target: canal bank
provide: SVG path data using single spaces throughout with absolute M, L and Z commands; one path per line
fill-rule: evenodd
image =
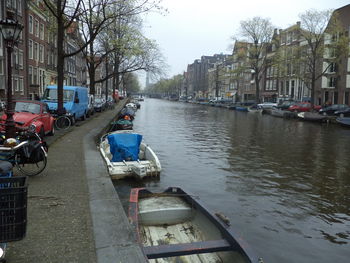
M 145 262 L 142 254 L 119 199 L 107 172 L 105 165 L 97 148 L 96 142 L 99 136 L 113 119 L 121 110 L 125 103 L 119 103 L 114 110 L 96 114 L 88 121 L 78 123 L 76 127 L 67 133 L 59 133 L 53 137 L 48 139 L 50 146 L 48 157 L 48 166 L 42 174 L 29 178 L 28 197 L 28 220 L 26 237 L 21 241 L 9 243 L 6 259 L 10 262 L 119 262 Z

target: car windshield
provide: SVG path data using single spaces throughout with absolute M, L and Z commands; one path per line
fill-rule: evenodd
M 44 100 L 55 101 L 57 101 L 57 89 L 46 89 L 43 98 Z M 63 93 L 63 100 L 64 102 L 73 101 L 74 95 L 74 91 L 72 90 L 64 90 Z
M 16 102 L 15 107 L 15 111 L 18 112 L 28 112 L 36 114 L 40 114 L 40 105 L 35 103 L 25 102 Z
M 102 103 L 102 99 L 98 98 L 95 98 L 95 102 L 98 103 Z

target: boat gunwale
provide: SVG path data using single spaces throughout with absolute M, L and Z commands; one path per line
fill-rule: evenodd
M 145 197 L 148 195 L 152 195 L 159 194 L 180 196 L 185 199 L 185 201 L 190 203 L 212 222 L 222 234 L 224 239 L 230 244 L 230 250 L 223 246 L 223 251 L 237 251 L 247 258 L 251 262 L 261 262 L 261 259 L 258 258 L 250 247 L 242 238 L 231 226 L 221 221 L 222 220 L 219 216 L 214 217 L 214 214 L 209 211 L 203 204 L 193 198 L 179 187 L 170 187 L 161 193 L 154 193 L 144 188 L 132 188 L 130 193 L 128 215 L 129 221 L 136 231 L 138 243 L 139 243 L 146 258 L 150 259 L 162 257 L 177 256 L 195 254 L 213 252 L 220 252 L 211 247 L 210 250 L 193 249 L 193 243 L 177 245 L 163 245 L 148 247 L 142 246 L 142 240 L 140 236 L 139 214 L 138 203 L 140 196 Z M 205 246 L 214 241 L 197 242 L 203 246 Z M 167 252 L 162 253 L 162 249 L 175 252 L 172 254 L 167 254 Z M 183 247 L 183 251 L 179 250 L 180 247 Z M 157 257 L 153 252 L 157 251 Z

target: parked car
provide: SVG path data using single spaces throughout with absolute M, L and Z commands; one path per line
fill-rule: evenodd
M 292 105 L 288 108 L 289 111 L 296 112 L 309 112 L 313 110 L 318 111 L 321 109 L 321 106 L 317 105 L 311 106 L 311 103 L 307 102 L 299 102 Z
M 94 106 L 94 95 L 89 94 L 88 97 L 88 106 L 87 117 L 89 117 L 93 115 L 94 115 L 95 111 Z
M 73 123 L 79 118 L 83 120 L 86 118 L 88 109 L 88 90 L 86 87 L 72 86 L 63 86 L 63 93 L 64 107 L 70 115 Z M 47 87 L 44 93 L 42 101 L 48 104 L 49 108 L 51 112 L 57 111 L 57 86 L 53 85 Z
M 46 134 L 50 135 L 54 135 L 55 130 L 54 129 L 54 120 L 53 116 L 49 113 L 49 109 L 47 104 L 43 102 L 39 101 L 25 100 L 17 100 L 13 102 L 15 104 L 14 107 L 15 112 L 13 116 L 14 120 L 19 123 L 23 123 L 23 125 L 15 125 L 21 127 L 28 127 L 32 124 L 36 124 L 36 132 L 43 138 Z M 1 115 L 1 121 L 5 122 L 7 118 L 6 114 Z M 0 130 L 3 131 L 5 130 L 5 126 L 0 126 Z
M 97 112 L 101 112 L 105 110 L 106 108 L 106 104 L 104 99 L 102 98 L 95 98 L 94 103 L 94 110 Z
M 319 110 L 319 113 L 325 115 L 334 115 L 335 112 L 338 111 L 347 109 L 349 106 L 344 104 L 334 104 L 323 108 Z
M 334 115 L 342 117 L 350 117 L 350 106 L 347 106 L 349 107 L 342 110 L 339 110 L 334 112 Z
M 291 106 L 296 104 L 298 102 L 291 100 L 287 100 L 283 101 L 279 103 L 277 103 L 279 104 L 275 107 L 282 110 L 286 110 Z
M 276 107 L 277 107 L 277 103 L 271 102 L 262 102 L 264 103 L 257 104 L 257 107 L 260 109 L 270 109 Z

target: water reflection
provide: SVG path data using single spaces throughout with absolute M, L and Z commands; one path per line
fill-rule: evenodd
M 179 186 L 198 196 L 213 210 L 225 213 L 244 237 L 267 262 L 339 262 L 348 261 L 350 233 L 350 130 L 342 129 L 337 127 L 277 118 L 271 116 L 239 112 L 218 108 L 158 100 L 146 99 L 137 113 L 134 123 L 135 130 L 143 134 L 145 139 L 157 153 L 162 165 L 163 170 L 159 181 L 129 182 L 120 182 L 116 185 L 118 192 L 126 201 L 130 187 L 145 186 L 155 190 L 163 189 L 169 186 Z

